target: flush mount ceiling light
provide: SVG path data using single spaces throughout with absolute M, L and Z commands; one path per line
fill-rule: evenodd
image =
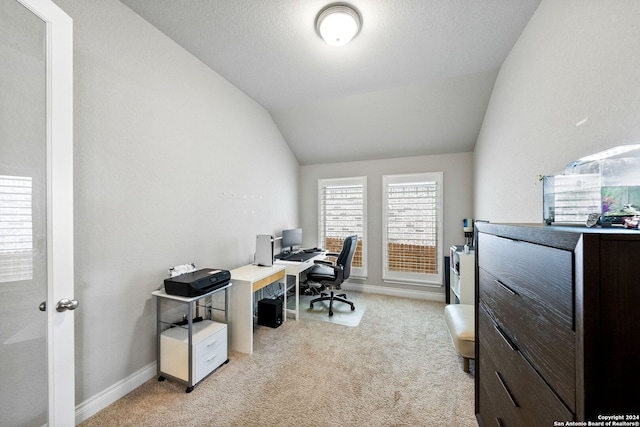
M 319 36 L 329 44 L 333 46 L 342 46 L 346 44 L 358 34 L 362 26 L 362 21 L 360 15 L 356 9 L 349 5 L 345 4 L 331 4 L 321 10 L 316 19 L 316 30 Z

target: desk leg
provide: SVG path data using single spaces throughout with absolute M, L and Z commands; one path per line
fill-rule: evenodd
M 286 319 L 289 314 L 293 314 L 293 318 L 300 321 L 300 273 L 295 274 L 287 274 L 285 280 L 289 285 L 289 276 L 294 276 L 296 279 L 296 285 L 295 290 L 296 296 L 295 305 L 294 303 L 295 309 L 290 311 L 287 307 L 286 300 L 284 306 L 284 318 Z M 286 285 L 285 288 L 286 290 Z
M 284 279 L 284 283 L 283 290 L 284 288 L 283 297 L 282 318 L 283 323 L 287 321 L 287 293 L 288 278 L 286 274 L 285 273 Z
M 299 292 L 300 288 L 299 284 L 300 273 L 299 273 L 295 275 L 295 320 L 298 321 L 299 319 Z
M 236 351 L 251 354 L 253 351 L 253 303 L 254 297 L 251 283 L 242 282 L 236 281 L 230 289 L 231 298 L 230 299 L 229 322 L 228 327 L 230 331 L 231 341 L 231 348 Z
M 286 300 L 285 301 L 285 314 L 284 312 L 285 320 L 288 316 L 288 314 L 293 314 L 293 318 L 296 320 L 299 320 L 299 292 L 300 288 L 299 273 L 297 274 L 287 274 L 286 279 L 288 285 L 288 280 L 287 280 L 289 276 L 295 276 L 295 309 L 287 309 Z

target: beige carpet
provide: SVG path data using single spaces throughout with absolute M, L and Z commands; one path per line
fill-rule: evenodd
M 367 308 L 359 325 L 352 327 L 308 320 L 288 321 L 279 328 L 261 328 L 254 333 L 254 354 L 248 355 L 233 352 L 229 354 L 230 361 L 198 385 L 191 394 L 186 394 L 184 386 L 175 382 L 151 380 L 83 423 L 82 427 L 105 426 L 420 426 L 477 426 L 474 415 L 473 362 L 471 375 L 462 372 L 462 361 L 452 346 L 443 315 L 444 304 L 432 302 L 368 294 L 361 294 Z

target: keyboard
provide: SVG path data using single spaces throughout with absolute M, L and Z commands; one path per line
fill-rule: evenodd
M 293 253 L 285 255 L 276 256 L 276 259 L 280 259 L 286 261 L 290 261 L 303 262 L 308 260 L 318 255 L 319 252 L 307 252 L 303 251 L 301 252 Z

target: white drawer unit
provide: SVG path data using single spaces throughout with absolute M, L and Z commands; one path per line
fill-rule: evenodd
M 226 286 L 196 297 L 185 297 L 167 294 L 163 289 L 151 293 L 156 296 L 157 322 L 157 365 L 158 381 L 163 381 L 168 378 L 187 384 L 186 392 L 190 393 L 198 383 L 223 364 L 228 362 L 228 317 L 229 289 L 233 284 L 229 282 Z M 218 306 L 222 303 L 220 298 L 213 298 L 214 294 L 224 291 L 224 308 Z M 214 316 L 214 312 L 224 312 L 224 316 Z
M 193 370 L 193 384 L 197 383 L 222 364 L 227 361 L 227 325 L 209 320 L 204 320 L 193 324 L 193 329 L 191 359 L 191 365 L 189 361 L 188 329 L 176 326 L 162 332 L 160 340 L 160 371 L 189 383 L 189 365 Z

